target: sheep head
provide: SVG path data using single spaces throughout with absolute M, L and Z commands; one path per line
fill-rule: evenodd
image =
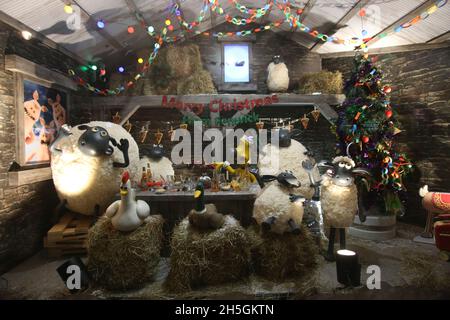
M 356 168 L 355 163 L 351 158 L 344 156 L 333 158 L 332 163 L 321 161 L 318 165 L 319 168 L 327 168 L 327 173 L 332 179 L 333 184 L 338 186 L 345 187 L 351 186 L 354 182 L 354 177 L 357 176 L 369 177 L 370 173 L 366 169 L 362 168 Z

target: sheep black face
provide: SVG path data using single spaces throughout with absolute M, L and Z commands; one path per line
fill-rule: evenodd
M 80 130 L 87 130 L 80 137 L 78 141 L 78 146 L 83 153 L 87 155 L 96 157 L 105 155 L 110 156 L 113 154 L 114 149 L 109 143 L 111 142 L 113 146 L 116 146 L 123 153 L 124 159 L 124 163 L 113 162 L 113 167 L 122 167 L 120 168 L 128 167 L 129 163 L 129 154 L 128 156 L 129 141 L 126 139 L 121 139 L 119 144 L 113 137 L 111 137 L 105 128 L 97 126 L 92 127 L 85 125 L 81 125 L 77 127 Z
M 78 146 L 83 153 L 90 156 L 94 156 L 111 155 L 113 152 L 113 148 L 109 144 L 111 138 L 106 129 L 99 127 L 90 127 L 86 125 L 82 125 L 78 126 L 78 130 L 86 130 L 80 137 L 78 141 Z
M 279 129 L 279 147 L 282 148 L 289 148 L 287 147 L 291 146 L 291 139 L 300 135 L 301 131 L 297 129 L 292 130 L 284 129 Z
M 274 64 L 278 64 L 283 62 L 280 55 L 275 55 L 274 57 L 273 55 L 272 61 Z
M 263 175 L 262 177 L 262 181 L 267 182 L 277 180 L 279 184 L 289 188 L 298 188 L 302 185 L 301 184 L 298 180 L 293 174 L 292 172 L 286 171 L 281 173 L 277 176 L 269 175 Z
M 351 186 L 354 182 L 354 176 L 370 176 L 370 173 L 366 169 L 360 168 L 355 168 L 355 164 L 353 160 L 347 157 L 338 157 L 334 159 L 332 164 L 323 161 L 318 164 L 318 168 L 327 168 L 327 174 L 332 177 L 332 181 L 335 185 L 343 187 L 347 187 Z

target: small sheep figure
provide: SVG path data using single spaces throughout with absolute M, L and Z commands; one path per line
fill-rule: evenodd
M 284 92 L 288 90 L 289 84 L 289 80 L 288 69 L 285 63 L 281 59 L 281 58 L 278 54 L 272 58 L 272 62 L 268 65 L 267 70 L 268 75 L 267 78 L 267 86 L 270 92 Z
M 162 179 L 167 179 L 167 176 L 173 176 L 174 174 L 173 164 L 171 160 L 165 156 L 164 148 L 162 144 L 154 144 L 150 147 L 144 146 L 143 148 L 141 145 L 140 152 L 141 156 L 140 163 L 141 168 L 147 167 L 149 163 L 152 176 L 154 180 L 158 181 Z
M 278 234 L 282 234 L 286 232 L 290 232 L 294 234 L 299 234 L 304 212 L 303 207 L 304 198 L 298 197 L 295 201 L 291 201 L 290 196 L 294 187 L 298 187 L 299 183 L 292 173 L 284 172 L 277 176 L 263 176 L 262 181 L 278 180 L 265 186 L 255 201 L 253 213 L 253 218 L 261 227 L 263 231 L 270 231 Z
M 308 172 L 302 166 L 303 161 L 310 159 L 310 153 L 306 147 L 292 138 L 295 133 L 296 132 L 285 129 L 279 129 L 279 146 L 270 143 L 264 146 L 261 153 L 262 155 L 258 162 L 259 173 L 261 176 L 266 175 L 276 175 L 280 172 L 288 171 L 293 173 L 299 182 L 301 186 L 294 191 L 309 199 L 314 195 L 314 189 L 311 185 Z M 316 167 L 312 169 L 311 173 L 315 178 L 316 182 L 320 177 L 319 171 Z
M 100 215 L 114 199 L 118 186 L 121 181 L 121 175 L 124 169 L 130 172 L 131 179 L 137 179 L 139 172 L 139 154 L 138 145 L 130 134 L 118 124 L 94 121 L 86 124 L 79 125 L 73 128 L 63 125 L 57 138 L 50 147 L 52 175 L 56 190 L 61 201 L 58 211 L 62 212 L 65 208 L 84 215 Z
M 355 168 L 355 162 L 350 158 L 345 156 L 341 156 L 333 159 L 331 164 L 324 161 L 318 163 L 318 167 L 328 169 L 326 173 L 322 176 L 321 187 L 321 201 L 324 217 L 324 223 L 326 227 L 330 227 L 328 250 L 324 258 L 329 261 L 334 261 L 334 244 L 336 233 L 336 229 L 339 229 L 340 243 L 341 249 L 346 248 L 345 237 L 345 229 L 351 226 L 355 216 L 358 211 L 358 205 L 357 188 L 354 179 L 355 175 L 369 176 L 370 174 L 367 170 L 360 168 Z

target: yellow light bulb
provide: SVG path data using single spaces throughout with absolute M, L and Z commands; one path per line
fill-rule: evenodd
M 168 18 L 165 22 L 165 23 L 167 26 L 171 25 L 171 22 Z
M 141 64 L 144 62 L 143 58 L 138 58 L 138 63 Z

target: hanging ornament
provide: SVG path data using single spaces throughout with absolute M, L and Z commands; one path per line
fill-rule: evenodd
M 400 129 L 395 127 L 393 133 L 393 135 L 396 135 L 404 131 Z
M 388 119 L 391 118 L 393 114 L 392 110 L 387 110 L 385 113 L 385 114 Z
M 170 139 L 170 141 L 173 141 L 175 130 L 174 131 L 173 126 L 171 126 L 169 131 L 168 132 Z
M 258 130 L 262 130 L 264 127 L 264 122 L 260 121 L 256 123 L 256 127 Z
M 146 126 L 142 126 L 141 131 L 139 133 L 139 139 L 141 143 L 144 143 L 148 134 L 148 127 Z
M 159 131 L 161 130 L 157 129 L 157 132 L 155 134 L 155 142 L 158 146 L 161 142 L 163 137 L 163 133 Z
M 362 142 L 364 143 L 368 143 L 369 141 L 369 137 L 365 136 L 362 137 Z
M 121 115 L 120 117 L 119 112 L 115 112 L 117 113 L 112 117 L 113 123 L 118 124 L 120 124 L 121 119 Z
M 389 86 L 384 86 L 383 89 L 383 93 L 384 91 L 387 95 L 388 94 L 392 92 L 392 88 Z
M 127 121 L 124 125 L 124 128 L 128 131 L 126 132 L 131 132 L 132 126 L 131 122 L 128 120 Z
M 307 114 L 304 114 L 304 115 L 300 120 L 305 130 L 306 128 L 307 130 L 308 124 L 310 119 L 305 115 Z
M 321 114 L 320 109 L 319 111 L 316 107 L 312 112 L 311 110 L 311 113 L 315 122 L 318 122 L 319 119 Z

